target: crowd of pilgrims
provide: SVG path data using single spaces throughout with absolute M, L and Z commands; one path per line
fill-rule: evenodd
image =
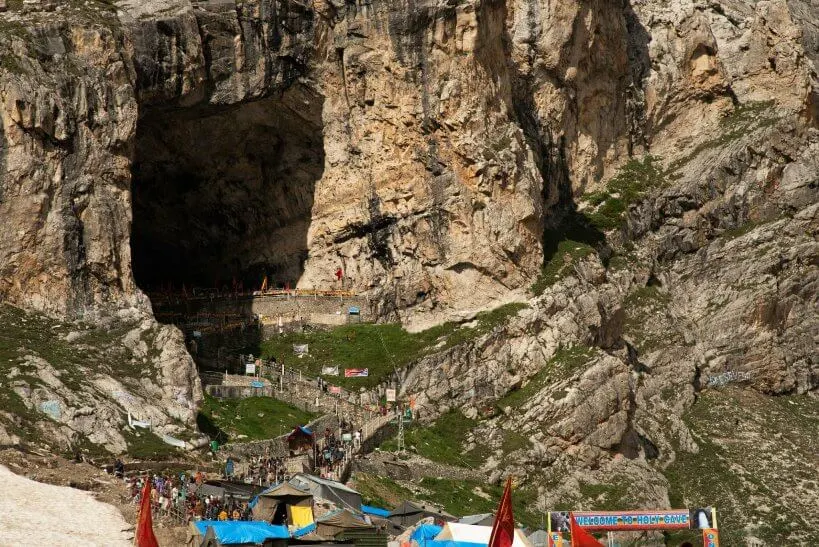
M 131 501 L 138 506 L 146 479 L 152 481 L 151 501 L 156 516 L 166 516 L 187 522 L 194 520 L 252 520 L 251 511 L 246 501 L 241 501 L 229 496 L 222 498 L 210 494 L 202 495 L 199 491 L 206 478 L 202 471 L 195 473 L 186 473 L 182 472 L 177 475 L 161 474 L 133 476 L 126 479 Z M 257 457 L 249 463 L 248 474 L 233 475 L 234 463 L 229 457 L 224 468 L 223 478 L 240 482 L 265 486 L 289 480 L 290 476 L 286 473 L 282 458 Z M 123 477 L 121 460 L 117 460 L 114 466 L 116 476 Z
M 186 521 L 195 520 L 252 520 L 250 508 L 247 503 L 229 497 L 221 499 L 212 495 L 202 496 L 197 495 L 197 491 L 201 486 L 204 480 L 204 475 L 200 472 L 193 475 L 181 473 L 177 476 L 160 475 L 146 476 L 134 476 L 127 480 L 133 502 L 139 504 L 142 490 L 145 480 L 152 480 L 151 502 L 156 516 L 172 516 Z

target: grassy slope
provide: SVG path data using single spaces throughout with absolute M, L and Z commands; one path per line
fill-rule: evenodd
M 247 435 L 246 441 L 270 438 L 286 433 L 298 425 L 304 425 L 316 418 L 315 414 L 301 410 L 287 403 L 268 397 L 254 397 L 238 400 L 222 400 L 206 395 L 198 416 L 197 422 L 201 430 L 222 443 L 234 440 L 240 435 Z
M 405 500 L 427 501 L 440 506 L 449 513 L 459 517 L 473 514 L 490 513 L 496 510 L 503 490 L 502 486 L 488 485 L 471 481 L 465 481 L 440 478 L 425 477 L 416 483 L 400 482 L 387 478 L 361 473 L 357 473 L 354 477 L 355 486 L 362 495 L 366 503 L 387 508 L 392 508 Z M 516 521 L 524 526 L 539 527 L 541 516 L 534 507 L 536 492 L 532 485 L 516 487 L 513 491 L 513 511 Z
M 322 366 L 337 365 L 342 369 L 347 368 L 369 368 L 369 378 L 333 378 L 332 382 L 347 388 L 370 387 L 381 382 L 393 372 L 393 366 L 400 368 L 432 351 L 457 345 L 487 333 L 527 305 L 514 303 L 477 315 L 477 326 L 472 328 L 452 323 L 448 323 L 417 333 L 409 333 L 398 324 L 369 324 L 347 325 L 331 329 L 302 333 L 287 333 L 275 336 L 263 342 L 260 349 L 263 358 L 274 356 L 288 366 L 303 370 L 308 374 L 315 375 L 320 373 Z M 293 356 L 293 344 L 309 344 L 310 355 L 300 358 Z
M 0 414 L 0 420 L 8 431 L 17 435 L 26 443 L 48 444 L 48 439 L 44 438 L 38 424 L 49 420 L 46 415 L 25 406 L 19 396 L 13 390 L 12 382 L 7 379 L 13 368 L 19 371 L 13 381 L 22 381 L 33 387 L 43 384 L 35 368 L 24 364 L 23 356 L 32 355 L 48 361 L 60 374 L 59 380 L 70 389 L 79 390 L 95 372 L 106 373 L 116 378 L 125 385 L 136 384 L 146 371 L 144 366 L 134 366 L 131 351 L 120 344 L 120 338 L 133 327 L 127 326 L 101 328 L 75 323 L 59 322 L 38 314 L 25 312 L 11 306 L 0 304 L 0 373 L 5 379 L 0 385 L 0 408 L 20 420 L 7 419 Z M 74 342 L 68 342 L 63 338 L 71 331 L 80 333 L 80 338 Z M 144 441 L 138 440 L 134 450 L 141 452 Z M 86 444 L 80 438 L 80 445 L 85 446 L 88 452 L 94 452 L 93 447 Z
M 819 482 L 816 472 L 819 467 L 819 400 L 808 395 L 772 397 L 762 395 L 751 390 L 728 388 L 720 391 L 714 390 L 704 391 L 684 418 L 694 434 L 700 449 L 697 454 L 678 452 L 678 459 L 664 471 L 671 485 L 670 500 L 673 506 L 717 506 L 723 544 L 741 545 L 744 529 L 771 545 L 788 540 L 794 545 L 819 544 L 819 528 L 815 523 Z M 799 507 L 792 493 L 800 491 L 802 500 L 813 498 L 813 507 Z
M 485 452 L 478 448 L 465 453 L 463 446 L 467 434 L 478 422 L 464 416 L 459 410 L 453 410 L 438 418 L 432 425 L 426 426 L 413 424 L 405 431 L 405 444 L 409 449 L 430 460 L 454 466 L 479 467 L 483 462 L 486 456 Z M 382 444 L 381 449 L 394 451 L 397 447 L 396 440 L 392 439 Z

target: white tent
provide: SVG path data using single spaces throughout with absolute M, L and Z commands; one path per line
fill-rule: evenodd
M 435 538 L 435 540 L 447 540 L 488 545 L 491 535 L 492 527 L 448 522 L 445 524 L 441 532 Z M 520 529 L 515 529 L 515 536 L 512 547 L 534 547 L 531 543 Z

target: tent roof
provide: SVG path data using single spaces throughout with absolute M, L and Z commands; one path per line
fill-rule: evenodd
M 486 513 L 482 514 L 478 514 L 465 516 L 458 520 L 458 523 L 465 524 L 476 524 L 487 519 L 488 518 L 493 519 L 494 517 L 493 513 Z
M 390 512 L 389 510 L 384 509 L 376 507 L 361 504 L 361 511 L 366 514 L 380 517 L 384 518 L 389 516 Z
M 211 527 L 220 543 L 225 545 L 242 544 L 260 544 L 269 539 L 289 539 L 289 533 L 286 526 L 278 526 L 258 521 L 221 521 L 205 520 L 192 523 L 203 537 Z
M 431 505 L 421 504 L 409 501 L 405 501 L 390 512 L 390 516 L 411 515 L 421 513 L 426 513 L 432 515 L 437 515 L 449 518 L 454 518 L 453 516 Z
M 288 440 L 296 437 L 303 436 L 313 437 L 313 433 L 311 429 L 305 426 L 296 426 L 288 436 Z
M 481 526 L 448 522 L 445 525 L 440 533 L 435 539 L 436 541 L 445 540 L 450 540 L 458 542 L 476 543 L 486 545 L 488 545 L 492 530 L 492 526 Z M 513 547 L 532 547 L 531 543 L 526 537 L 520 529 L 516 529 L 513 543 Z
M 313 496 L 308 490 L 300 488 L 296 485 L 289 482 L 283 482 L 278 484 L 274 485 L 260 493 L 259 496 L 275 498 L 287 497 L 287 496 L 307 498 Z
M 340 482 L 330 480 L 311 475 L 303 474 L 299 474 L 291 479 L 291 483 L 299 484 L 297 482 L 312 482 L 335 489 L 358 495 L 359 493 Z
M 317 524 L 340 527 L 341 528 L 360 528 L 371 527 L 371 525 L 367 523 L 349 510 L 344 508 L 326 514 L 316 519 Z

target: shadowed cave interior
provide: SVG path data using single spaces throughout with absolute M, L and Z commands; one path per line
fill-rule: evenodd
M 133 271 L 137 283 L 144 291 L 178 290 L 182 287 L 222 288 L 240 285 L 246 290 L 257 289 L 266 275 L 271 286 L 295 285 L 303 271 L 315 185 L 323 174 L 324 158 L 320 97 L 297 85 L 280 95 L 227 107 L 209 105 L 175 109 L 154 107 L 142 111 L 138 124 L 133 172 L 133 221 L 131 239 Z

